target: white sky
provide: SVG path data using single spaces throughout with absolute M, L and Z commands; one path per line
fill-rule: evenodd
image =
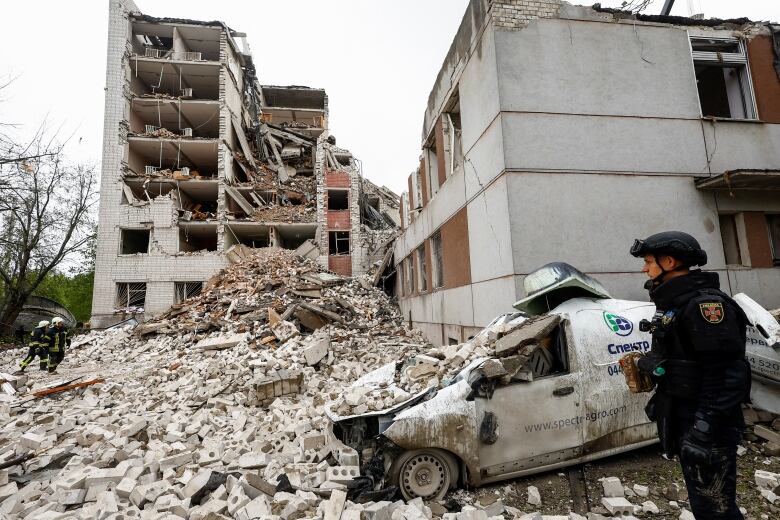
M 428 96 L 469 0 L 261 0 L 135 0 L 139 8 L 149 15 L 224 21 L 235 30 L 247 33 L 261 84 L 302 85 L 325 88 L 329 97 L 331 133 L 363 162 L 365 176 L 400 193 L 406 188 L 406 178 L 416 167 L 420 151 L 422 119 Z M 5 20 L 0 36 L 0 82 L 9 75 L 19 77 L 2 95 L 5 102 L 0 104 L 0 122 L 19 123 L 21 133 L 31 133 L 46 116 L 53 125 L 62 125 L 63 134 L 74 134 L 67 150 L 73 159 L 98 163 L 101 157 L 107 29 L 107 1 L 94 0 L 71 2 L 58 0 L 31 0 L 6 3 L 2 12 Z M 780 21 L 780 0 L 678 0 L 671 14 L 686 16 L 703 10 L 706 17 L 730 18 L 744 16 L 756 20 Z M 644 12 L 659 14 L 663 1 L 657 0 Z M 602 0 L 603 6 L 620 6 L 620 0 Z

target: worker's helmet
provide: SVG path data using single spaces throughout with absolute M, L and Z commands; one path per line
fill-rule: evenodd
M 51 324 L 54 325 L 59 324 L 57 323 L 62 323 L 65 321 L 61 318 L 59 317 L 55 317 L 51 320 Z
M 641 257 L 648 254 L 659 255 L 668 255 L 682 262 L 688 266 L 704 266 L 707 262 L 707 255 L 698 242 L 694 237 L 684 232 L 678 231 L 665 231 L 650 236 L 643 240 L 636 239 L 630 251 L 631 255 L 635 257 Z
M 43 320 L 39 322 L 38 327 L 45 327 L 49 326 L 49 321 Z

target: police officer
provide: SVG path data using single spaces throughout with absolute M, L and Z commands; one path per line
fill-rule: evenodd
M 39 357 L 39 363 L 40 370 L 47 370 L 48 356 L 48 351 L 50 340 L 48 333 L 49 322 L 44 320 L 39 322 L 38 326 L 31 331 L 31 339 L 27 356 L 20 362 L 20 370 L 24 371 L 27 367 L 34 359 L 37 353 Z
M 708 257 L 695 238 L 684 232 L 666 231 L 634 242 L 630 252 L 633 256 L 645 259 L 642 271 L 651 279 L 645 284 L 657 309 L 652 321 L 643 320 L 639 328 L 651 332 L 653 339 L 651 351 L 637 362 L 639 369 L 650 374 L 658 386 L 646 409 L 649 418 L 657 422 L 662 449 L 668 457 L 679 456 L 692 510 L 697 519 L 743 519 L 736 503 L 736 451 L 744 426 L 741 404 L 749 398 L 751 375 L 745 356 L 746 327 L 748 320 L 739 305 L 719 289 L 719 274 L 690 268 L 705 265 Z
M 50 339 L 49 347 L 48 370 L 51 373 L 55 372 L 58 365 L 64 358 L 66 344 L 69 348 L 71 341 L 66 334 L 68 332 L 63 319 L 59 317 L 54 317 L 51 322 L 52 324 L 48 332 Z

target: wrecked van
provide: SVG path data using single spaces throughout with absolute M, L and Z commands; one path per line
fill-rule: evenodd
M 491 355 L 472 360 L 455 377 L 385 410 L 344 417 L 330 413 L 335 437 L 359 453 L 363 470 L 377 488 L 397 486 L 404 498 L 438 499 L 458 485 L 475 486 L 586 462 L 656 443 L 656 427 L 643 412 L 651 393 L 630 394 L 617 361 L 628 352 L 650 350 L 651 334 L 639 330 L 639 321 L 651 318 L 655 310 L 653 303 L 612 299 L 599 283 L 566 264 L 551 264 L 528 276 L 526 290 L 530 297 L 514 304 L 525 312 L 500 316 L 472 341 L 491 341 Z M 754 404 L 771 411 L 777 407 L 780 378 L 780 326 L 765 309 L 742 293 L 735 297 L 753 324 L 748 331 L 748 356 L 757 379 L 753 392 Z M 359 379 L 354 385 L 392 385 L 409 362 L 389 364 Z

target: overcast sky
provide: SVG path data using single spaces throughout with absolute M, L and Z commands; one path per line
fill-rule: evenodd
M 150 15 L 224 21 L 235 30 L 247 33 L 260 81 L 267 84 L 302 85 L 326 88 L 329 98 L 331 134 L 363 161 L 365 176 L 400 193 L 405 189 L 407 176 L 418 164 L 422 119 L 428 95 L 469 0 L 259 0 L 135 0 L 140 9 Z M 14 83 L 1 94 L 5 102 L 0 104 L 0 122 L 17 122 L 22 133 L 32 132 L 43 118 L 63 127 L 63 134 L 74 134 L 68 150 L 73 159 L 98 163 L 101 157 L 108 5 L 105 0 L 6 2 L 3 12 L 5 21 L 0 36 L 0 77 L 18 76 Z M 726 18 L 744 16 L 756 20 L 780 21 L 780 0 L 678 0 L 671 14 L 685 15 L 703 11 L 706 17 Z M 645 13 L 659 14 L 663 0 L 657 0 Z M 608 0 L 600 2 L 605 6 L 620 6 L 620 1 Z

